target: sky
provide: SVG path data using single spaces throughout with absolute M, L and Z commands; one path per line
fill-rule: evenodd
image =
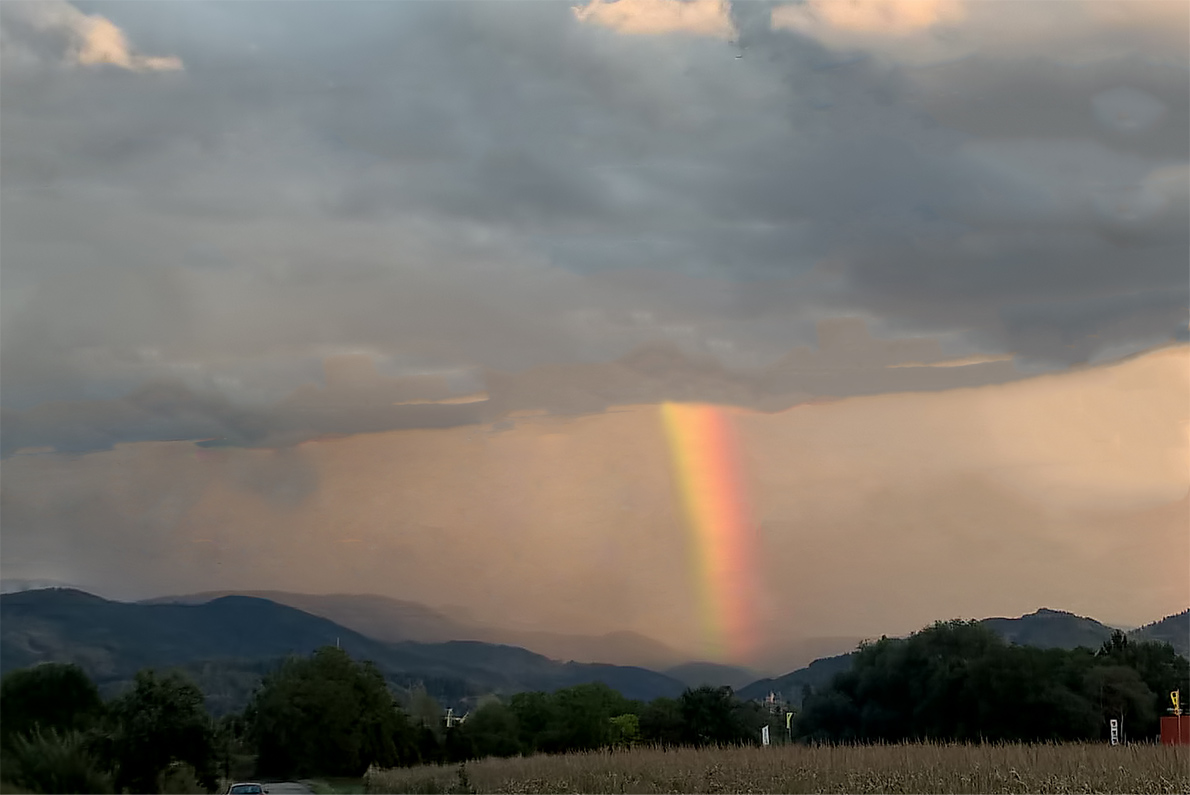
M 125 599 L 228 587 L 371 593 L 469 609 L 482 620 L 577 632 L 639 631 L 697 655 L 748 663 L 797 638 L 905 633 L 937 619 L 1021 614 L 1045 605 L 1127 625 L 1148 622 L 1190 605 L 1190 279 L 1190 5 L 1142 0 L 912 0 L 480 2 L 5 2 L 0 7 L 0 566 L 4 578 L 59 579 Z

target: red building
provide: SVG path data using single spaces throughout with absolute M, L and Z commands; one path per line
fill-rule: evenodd
M 1190 746 L 1190 715 L 1160 717 L 1161 743 L 1165 745 L 1185 745 Z

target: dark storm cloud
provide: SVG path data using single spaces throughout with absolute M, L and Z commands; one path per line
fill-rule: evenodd
M 769 24 L 773 5 L 742 3 L 731 8 L 739 43 L 683 34 L 635 36 L 578 21 L 566 3 L 78 4 L 120 27 L 132 52 L 177 59 L 183 70 L 64 63 L 64 22 L 42 22 L 5 3 L 3 97 L 3 405 L 24 413 L 49 400 L 117 400 L 150 383 L 176 383 L 226 401 L 205 420 L 176 421 L 167 433 L 264 439 L 284 428 L 227 420 L 228 412 L 261 412 L 317 378 L 328 349 L 370 351 L 398 373 L 443 369 L 510 372 L 539 367 L 602 367 L 642 345 L 666 343 L 756 376 L 796 345 L 813 342 L 818 319 L 859 312 L 883 335 L 935 334 L 951 354 L 1016 353 L 1048 367 L 1160 342 L 1186 329 L 1188 78 L 1185 66 L 1147 59 L 1141 35 L 1129 27 L 1110 54 L 1073 64 L 1066 56 L 1082 29 L 1053 26 L 1053 46 L 982 47 L 940 64 L 890 60 L 879 46 L 844 48 Z M 436 424 L 438 408 L 403 407 L 359 428 Z M 137 413 L 124 413 L 107 439 L 147 438 L 164 431 Z M 75 26 L 84 24 L 68 5 L 46 3 Z M 357 426 L 322 417 L 317 431 Z M 665 398 L 656 386 L 619 392 Z

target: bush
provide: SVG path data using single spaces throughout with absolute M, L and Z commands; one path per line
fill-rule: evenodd
M 78 731 L 60 732 L 56 730 L 35 728 L 30 734 L 11 736 L 4 774 L 12 783 L 36 793 L 114 793 L 111 777 L 103 771 L 100 764 L 89 749 L 87 737 Z
M 6 748 L 11 737 L 22 734 L 27 735 L 37 726 L 62 732 L 85 729 L 102 715 L 103 707 L 97 688 L 79 666 L 71 664 L 47 663 L 7 673 L 0 682 L 0 714 L 4 715 L 0 728 L 0 737 Z
M 207 791 L 199 784 L 195 769 L 189 764 L 182 762 L 173 762 L 159 776 L 159 783 L 156 791 L 165 795 L 186 795 Z

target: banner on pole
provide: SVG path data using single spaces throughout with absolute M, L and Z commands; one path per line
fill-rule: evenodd
M 762 743 L 763 746 L 770 746 L 770 735 L 769 728 L 767 725 L 762 727 L 761 733 Z
M 1110 719 L 1110 744 L 1114 746 L 1118 745 L 1118 723 L 1117 719 Z

